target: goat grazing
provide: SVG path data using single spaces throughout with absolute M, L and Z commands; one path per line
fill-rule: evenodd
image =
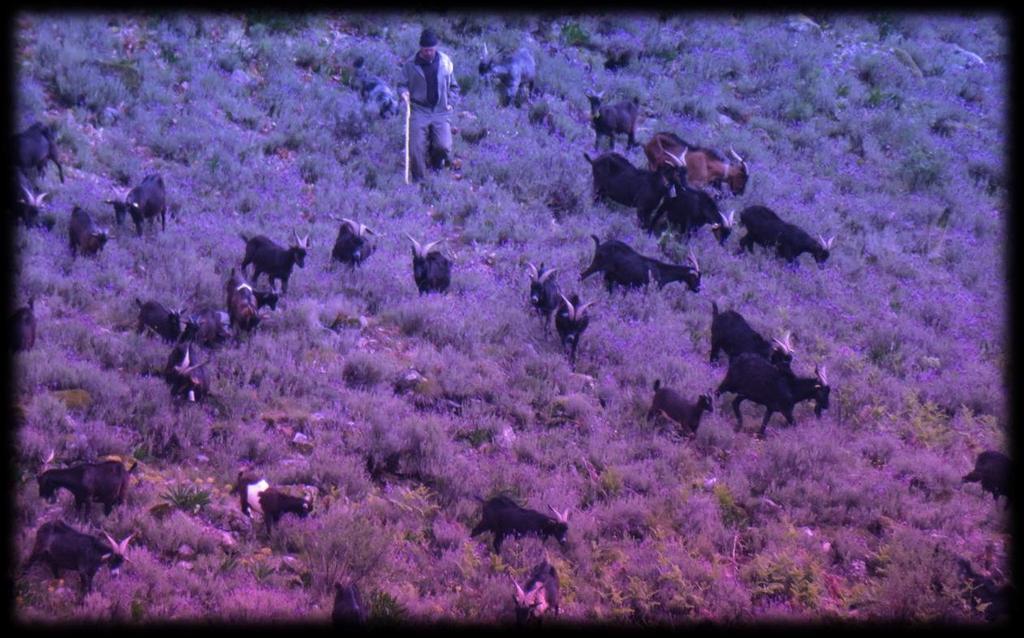
M 982 490 L 990 492 L 995 502 L 1001 494 L 1006 497 L 1005 509 L 1009 508 L 1012 497 L 1012 466 L 1010 458 L 998 451 L 986 451 L 979 454 L 974 469 L 962 478 L 962 482 L 980 482 Z
M 595 252 L 591 265 L 580 274 L 581 281 L 598 272 L 603 272 L 606 286 L 610 294 L 615 283 L 630 287 L 640 287 L 648 284 L 652 276 L 658 285 L 659 289 L 672 282 L 679 281 L 685 282 L 691 292 L 699 292 L 701 284 L 701 271 L 695 255 L 690 251 L 689 266 L 670 264 L 641 255 L 619 240 L 609 240 L 602 244 L 596 235 L 591 235 L 595 243 Z
M 724 351 L 730 359 L 743 353 L 754 353 L 768 360 L 774 364 L 788 369 L 794 352 L 790 333 L 786 332 L 781 340 L 775 339 L 773 345 L 756 332 L 738 312 L 731 310 L 720 313 L 716 303 L 712 301 L 711 346 L 710 360 L 713 364 L 718 360 L 720 351 Z
M 62 521 L 53 521 L 42 524 L 37 531 L 35 543 L 31 554 L 24 567 L 26 571 L 37 561 L 41 561 L 49 565 L 54 578 L 59 578 L 61 569 L 79 571 L 82 597 L 91 592 L 93 578 L 101 565 L 106 564 L 114 576 L 125 561 L 129 561 L 127 554 L 127 545 L 136 534 L 130 535 L 119 543 L 108 534 L 104 533 L 106 540 L 76 531 Z
M 378 235 L 373 230 L 362 224 L 349 219 L 343 218 L 332 252 L 332 259 L 353 267 L 359 265 L 375 251 L 375 246 L 367 242 L 367 234 Z
M 137 463 L 126 469 L 120 461 L 104 461 L 97 463 L 85 463 L 66 468 L 44 470 L 37 478 L 40 497 L 52 501 L 56 500 L 56 491 L 60 488 L 65 488 L 74 495 L 76 507 L 83 511 L 92 502 L 103 503 L 105 515 L 109 515 L 115 505 L 122 504 L 126 495 L 131 473 L 135 471 Z
M 660 379 L 655 381 L 653 388 L 655 393 L 652 400 L 652 404 L 646 416 L 646 420 L 650 422 L 658 413 L 662 413 L 685 428 L 691 436 L 696 434 L 703 412 L 713 413 L 711 394 L 702 394 L 695 403 L 684 399 L 678 392 L 666 387 L 661 387 Z
M 535 619 L 539 624 L 547 609 L 551 608 L 558 616 L 560 599 L 557 573 L 554 566 L 545 559 L 542 563 L 536 565 L 526 583 L 525 588 L 519 586 L 515 579 L 510 577 L 516 590 L 513 596 L 516 607 L 516 621 L 518 626 L 523 627 L 530 619 Z
M 612 152 L 606 153 L 592 159 L 587 152 L 583 152 L 585 159 L 591 164 L 593 176 L 593 188 L 594 200 L 610 199 L 618 203 L 636 208 L 638 218 L 642 227 L 647 227 L 653 218 L 657 217 L 664 204 L 677 196 L 685 181 L 685 173 L 680 169 L 681 163 L 674 166 L 662 166 L 655 172 L 635 168 L 624 156 Z
M 40 227 L 50 231 L 56 222 L 50 217 L 40 220 L 40 210 L 48 193 L 42 193 L 34 194 L 20 170 L 16 170 L 20 181 L 15 187 L 16 197 L 13 208 L 14 218 L 23 222 L 26 228 Z
M 253 284 L 258 283 L 259 275 L 266 272 L 271 287 L 274 287 L 274 280 L 280 280 L 282 292 L 286 295 L 290 275 L 294 265 L 304 268 L 304 261 L 309 245 L 309 235 L 299 239 L 297 232 L 293 230 L 294 243 L 286 250 L 264 235 L 258 235 L 248 239 L 243 233 L 239 235 L 246 244 L 245 256 L 241 264 L 242 271 L 252 262 L 254 268 L 254 272 L 251 280 Z
M 178 344 L 174 347 L 169 355 L 164 371 L 165 380 L 171 388 L 171 394 L 173 398 L 186 398 L 191 402 L 204 399 L 209 393 L 208 379 L 203 368 L 210 360 L 196 364 L 192 355 L 192 342 L 187 340 L 179 340 Z
M 570 351 L 569 359 L 571 367 L 575 370 L 576 354 L 581 336 L 589 324 L 590 318 L 586 313 L 587 308 L 598 302 L 589 302 L 580 306 L 580 300 L 578 294 L 573 294 L 570 300 L 559 294 L 561 301 L 555 316 L 555 326 L 560 338 L 563 350 L 569 347 Z
M 158 174 L 151 174 L 144 177 L 138 185 L 131 189 L 118 192 L 115 198 L 103 202 L 113 206 L 115 213 L 115 219 L 118 226 L 122 225 L 126 216 L 130 214 L 137 231 L 137 236 L 142 237 L 142 224 L 144 220 L 151 219 L 154 226 L 158 215 L 161 221 L 161 229 L 166 231 L 166 192 L 162 176 Z
M 235 336 L 240 336 L 240 331 L 251 332 L 259 324 L 260 320 L 257 301 L 251 285 L 247 283 L 241 273 L 237 273 L 235 268 L 232 268 L 229 278 L 225 285 L 226 297 L 226 302 L 231 328 L 237 331 Z
M 239 495 L 242 513 L 251 519 L 253 510 L 260 514 L 263 518 L 269 535 L 272 524 L 278 522 L 285 513 L 291 513 L 301 517 L 307 516 L 312 510 L 312 501 L 309 496 L 297 497 L 289 495 L 275 488 L 270 487 L 266 479 L 257 479 L 254 474 L 240 471 L 237 478 L 236 483 L 230 493 Z
M 560 292 L 557 284 L 552 277 L 559 270 L 555 268 L 546 270 L 542 262 L 539 270 L 532 263 L 528 263 L 531 278 L 530 295 L 530 302 L 532 306 L 544 322 L 546 333 L 550 328 L 551 317 L 559 304 Z
M 90 255 L 95 254 L 102 250 L 108 240 L 108 230 L 97 227 L 89 213 L 76 205 L 72 212 L 69 225 L 69 243 L 73 258 L 80 249 L 83 255 Z
M 731 233 L 734 225 L 734 213 L 732 212 L 727 216 L 722 215 L 715 200 L 702 190 L 684 187 L 677 190 L 676 197 L 665 200 L 664 205 L 659 207 L 646 226 L 648 231 L 653 233 L 663 214 L 670 228 L 675 228 L 689 236 L 697 229 L 709 223 L 713 234 L 720 245 L 724 245 Z
M 10 318 L 10 330 L 11 340 L 9 346 L 10 352 L 26 351 L 31 350 L 35 345 L 37 326 L 34 314 L 34 297 L 30 297 L 27 305 L 17 309 Z
M 450 274 L 451 262 L 436 247 L 443 239 L 428 243 L 422 247 L 411 235 L 406 234 L 412 243 L 414 280 L 421 294 L 432 292 L 445 292 L 450 284 Z
M 505 496 L 498 496 L 485 501 L 478 498 L 483 504 L 481 522 L 474 527 L 469 536 L 474 537 L 483 532 L 490 530 L 493 534 L 493 548 L 496 553 L 500 553 L 501 544 L 505 537 L 510 535 L 517 538 L 527 535 L 535 535 L 545 539 L 550 536 L 555 537 L 562 546 L 566 545 L 568 528 L 567 521 L 568 509 L 561 513 L 551 507 L 556 518 L 528 509 L 523 508 Z
M 745 160 L 730 148 L 729 152 L 734 161 L 729 160 L 717 151 L 689 144 L 674 134 L 667 132 L 659 132 L 643 147 L 651 170 L 655 170 L 672 156 L 686 152 L 686 163 L 688 184 L 697 190 L 709 185 L 721 192 L 723 184 L 727 184 L 734 195 L 742 195 L 749 180 L 748 168 Z
M 819 235 L 819 240 L 812 239 L 810 235 L 798 226 L 783 221 L 769 208 L 757 205 L 746 208 L 740 214 L 740 221 L 748 231 L 740 241 L 741 253 L 743 248 L 752 253 L 754 243 L 761 245 L 767 249 L 773 245 L 776 249 L 777 255 L 796 265 L 798 257 L 805 252 L 810 253 L 819 265 L 823 266 L 829 256 L 835 237 L 826 240 Z
M 364 108 L 369 112 L 375 112 L 382 120 L 392 115 L 398 115 L 400 111 L 399 102 L 392 88 L 386 81 L 379 77 L 371 74 L 364 68 L 364 58 L 360 56 L 353 63 L 354 74 L 353 79 L 353 85 L 358 89 L 360 96 L 364 103 Z
M 46 163 L 50 160 L 57 166 L 61 183 L 64 183 L 63 171 L 58 159 L 57 148 L 53 140 L 53 133 L 50 128 L 39 122 L 35 122 L 26 130 L 14 136 L 13 143 L 16 154 L 16 165 L 27 178 L 33 173 L 41 178 L 44 174 Z M 32 176 L 33 187 L 36 179 Z
M 807 400 L 815 400 L 815 415 L 820 418 L 821 412 L 829 407 L 830 388 L 828 384 L 825 367 L 815 369 L 815 377 L 797 377 L 788 369 L 781 369 L 761 356 L 751 353 L 743 353 L 731 359 L 726 376 L 715 392 L 716 398 L 725 392 L 734 392 L 736 396 L 732 404 L 737 420 L 737 431 L 743 426 L 740 405 L 746 399 L 766 406 L 766 411 L 758 436 L 763 439 L 770 416 L 775 412 L 782 412 L 789 425 L 794 425 L 792 410 L 796 403 Z
M 536 77 L 536 66 L 533 56 L 527 48 L 522 47 L 510 55 L 503 56 L 496 61 L 488 55 L 486 44 L 483 45 L 483 57 L 478 65 L 479 74 L 486 78 L 493 77 L 498 79 L 501 85 L 501 102 L 503 107 L 515 101 L 517 107 L 521 104 L 520 93 L 525 90 L 528 98 L 534 91 L 534 84 Z
M 163 338 L 165 341 L 172 342 L 176 341 L 183 331 L 182 308 L 171 311 L 158 302 L 150 300 L 144 303 L 136 297 L 135 301 L 139 308 L 137 332 L 141 334 L 147 329 Z
M 356 627 L 365 626 L 367 621 L 367 612 L 361 596 L 355 584 L 343 585 L 339 582 L 335 582 L 335 598 L 332 613 L 332 622 L 335 627 Z
M 596 94 L 589 91 L 586 94 L 590 103 L 592 125 L 595 131 L 595 150 L 599 149 L 599 141 L 602 136 L 608 137 L 611 150 L 614 150 L 614 135 L 623 134 L 628 136 L 627 149 L 637 145 L 635 138 L 635 132 L 639 111 L 639 98 L 635 97 L 631 100 L 625 100 L 612 104 L 602 106 L 601 102 L 605 91 Z

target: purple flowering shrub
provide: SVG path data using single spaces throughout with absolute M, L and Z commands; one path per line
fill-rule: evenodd
M 16 229 L 15 304 L 34 296 L 39 331 L 34 349 L 15 355 L 14 565 L 28 560 L 40 524 L 59 519 L 84 532 L 134 538 L 119 577 L 102 568 L 82 603 L 72 571 L 54 580 L 44 566 L 15 574 L 16 617 L 23 622 L 212 620 L 234 622 L 329 622 L 336 581 L 356 580 L 373 624 L 454 622 L 508 624 L 514 617 L 510 573 L 521 583 L 545 556 L 558 570 L 563 622 L 655 625 L 821 618 L 983 621 L 956 566 L 961 557 L 1001 584 L 1007 580 L 1006 514 L 975 484 L 961 484 L 979 451 L 1008 448 L 1005 260 L 1007 25 L 998 15 L 611 15 L 607 16 L 252 14 L 22 14 L 15 32 L 17 130 L 39 119 L 52 126 L 66 174 L 62 185 L 51 168 L 40 181 L 53 231 Z M 823 269 L 804 254 L 794 267 L 761 248 L 737 255 L 741 227 L 720 247 L 708 229 L 650 236 L 638 227 L 634 208 L 593 200 L 591 170 L 581 153 L 595 154 L 587 91 L 604 91 L 606 103 L 640 97 L 637 141 L 671 130 L 690 143 L 742 154 L 752 175 L 744 195 L 719 199 L 723 213 L 765 204 L 813 236 L 837 237 Z M 197 403 L 173 402 L 163 372 L 171 346 L 137 329 L 137 300 L 224 311 L 224 284 L 245 253 L 241 233 L 289 245 L 293 232 L 311 237 L 305 265 L 292 270 L 288 292 L 251 333 L 194 354 L 206 364 L 211 397 Z M 745 401 L 738 432 L 730 393 L 717 399 L 692 438 L 663 416 L 647 421 L 655 379 L 692 401 L 722 383 L 728 358 L 710 363 L 711 301 L 742 314 L 768 340 L 791 331 L 796 375 L 827 365 L 831 407 L 816 419 L 811 401 L 796 405 L 794 427 L 775 414 L 764 442 L 753 438 L 764 408 Z M 403 184 L 404 114 L 384 120 L 366 109 L 353 83 L 353 61 L 394 84 L 424 25 L 436 29 L 463 91 L 451 112 L 459 171 L 436 174 L 418 188 Z M 125 502 L 105 517 L 98 505 L 79 515 L 67 490 L 52 503 L 40 498 L 35 479 L 51 449 L 58 467 L 112 455 L 138 464 Z M 703 273 L 700 294 L 679 285 L 607 292 L 600 276 L 578 280 L 594 255 L 591 235 L 624 241 L 643 255 L 678 264 L 696 253 Z M 471 538 L 484 499 L 501 494 L 542 513 L 568 509 L 568 543 L 509 537 L 495 555 L 490 531 Z M 552 325 L 546 329 L 528 303 L 529 266 L 544 262 L 564 294 L 594 302 L 573 370 Z M 525 45 L 536 59 L 538 95 L 520 107 L 502 107 L 476 71 L 485 42 L 491 55 Z M 312 495 L 310 516 L 285 515 L 268 534 L 259 514 L 245 518 L 230 490 L 242 468 L 293 495 Z M 155 171 L 163 175 L 168 193 L 167 229 L 117 227 L 108 199 Z M 418 295 L 407 234 L 438 246 L 453 262 L 448 293 Z M 72 258 L 67 244 L 70 209 L 82 205 L 112 236 L 99 256 Z M 377 250 L 356 269 L 330 257 L 343 217 L 368 225 Z M 615 150 L 645 168 L 643 149 L 626 149 L 620 135 Z

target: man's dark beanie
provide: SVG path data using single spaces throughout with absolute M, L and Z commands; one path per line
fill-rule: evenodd
M 438 45 L 439 41 L 437 36 L 433 30 L 429 28 L 425 28 L 422 32 L 420 37 L 419 44 L 420 47 L 433 47 Z

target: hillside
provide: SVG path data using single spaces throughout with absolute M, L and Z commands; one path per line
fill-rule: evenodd
M 562 621 L 643 624 L 838 619 L 985 622 L 985 606 L 965 592 L 958 557 L 1001 584 L 1008 578 L 1009 515 L 977 485 L 960 482 L 983 449 L 1009 451 L 1006 332 L 1008 22 L 1003 16 L 963 14 L 544 16 L 292 15 L 156 15 L 20 14 L 15 21 L 17 130 L 39 120 L 54 127 L 66 183 L 51 166 L 42 180 L 54 229 L 16 229 L 16 306 L 33 297 L 40 335 L 33 350 L 16 354 L 15 565 L 28 559 L 40 523 L 61 518 L 82 531 L 136 537 L 119 579 L 103 568 L 82 604 L 73 571 L 56 580 L 42 565 L 15 578 L 16 618 L 24 622 L 197 620 L 329 622 L 335 579 L 357 578 L 373 621 L 507 623 L 514 619 L 509 572 L 521 583 L 546 554 L 559 573 Z M 595 154 L 587 90 L 641 102 L 640 144 L 659 131 L 744 156 L 752 177 L 744 194 L 721 200 L 723 212 L 761 204 L 835 245 L 822 269 L 806 254 L 796 268 L 762 250 L 737 255 L 740 228 L 720 247 L 706 227 L 687 237 L 643 233 L 631 208 L 591 200 L 591 169 L 581 154 Z M 204 352 L 211 400 L 176 406 L 161 375 L 172 346 L 136 330 L 138 300 L 224 309 L 224 284 L 245 253 L 240 233 L 289 242 L 294 231 L 312 238 L 309 253 L 278 306 L 242 344 Z M 738 433 L 730 394 L 716 399 L 693 439 L 678 434 L 668 419 L 645 420 L 655 379 L 691 398 L 719 386 L 728 364 L 709 362 L 711 302 L 739 312 L 769 339 L 791 330 L 798 376 L 827 365 L 832 405 L 816 420 L 811 402 L 797 405 L 792 428 L 776 413 L 763 441 L 754 437 L 764 409 L 746 401 Z M 349 80 L 359 55 L 369 71 L 395 83 L 425 24 L 437 29 L 463 92 L 452 118 L 460 175 L 440 173 L 421 188 L 403 181 L 403 115 L 382 120 L 366 112 Z M 98 506 L 82 518 L 65 490 L 54 504 L 40 498 L 35 478 L 51 449 L 59 465 L 111 456 L 139 462 L 127 501 L 106 517 Z M 594 252 L 591 235 L 622 240 L 645 255 L 680 264 L 692 248 L 704 274 L 699 294 L 680 284 L 609 294 L 598 276 L 578 281 Z M 561 290 L 594 302 L 575 368 L 528 305 L 528 263 L 556 268 Z M 508 539 L 497 556 L 488 533 L 470 538 L 483 499 L 503 492 L 538 512 L 569 509 L 569 542 Z M 314 499 L 310 517 L 284 517 L 271 533 L 243 516 L 229 490 L 242 467 Z M 525 45 L 536 58 L 539 96 L 520 108 L 502 108 L 476 72 L 484 42 L 491 52 Z M 163 174 L 171 204 L 166 231 L 116 226 L 109 198 L 155 171 Z M 444 295 L 418 295 L 406 232 L 422 242 L 439 240 L 453 262 L 451 289 Z M 357 270 L 330 263 L 330 253 L 343 217 L 377 230 L 375 253 Z M 72 258 L 68 245 L 69 215 L 78 204 L 114 235 L 99 256 Z M 642 147 L 625 150 L 621 135 L 614 149 L 645 167 Z M 605 69 L 606 56 L 626 52 L 630 62 L 619 70 Z

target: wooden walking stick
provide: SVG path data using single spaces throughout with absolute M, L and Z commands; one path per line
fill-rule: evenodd
M 408 93 L 403 93 L 403 97 L 406 104 L 405 148 L 405 183 L 410 185 L 411 181 L 410 148 L 410 131 L 411 109 L 410 97 Z

